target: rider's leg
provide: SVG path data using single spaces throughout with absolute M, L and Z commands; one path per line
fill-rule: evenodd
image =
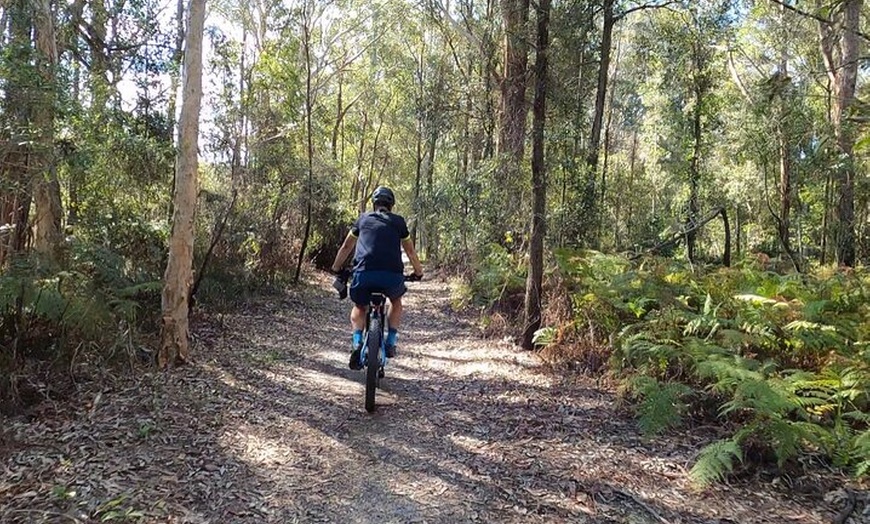
M 401 297 L 396 297 L 390 300 L 390 310 L 388 320 L 389 329 L 385 343 L 386 344 L 388 357 L 392 358 L 396 356 L 395 347 L 397 343 L 398 332 L 397 332 L 401 319 L 403 309 Z
M 390 300 L 390 310 L 388 319 L 389 327 L 392 329 L 398 329 L 400 323 L 403 310 L 402 301 L 402 297 L 396 297 Z
M 352 327 L 354 331 L 362 331 L 365 327 L 366 308 L 360 305 L 354 304 L 351 312 L 350 319 Z
M 353 348 L 355 349 L 361 346 L 363 341 L 362 342 L 363 331 L 365 327 L 366 308 L 360 305 L 354 304 L 351 313 L 350 317 L 353 333 Z

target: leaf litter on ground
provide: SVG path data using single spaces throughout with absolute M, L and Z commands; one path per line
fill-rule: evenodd
M 400 358 L 390 361 L 375 415 L 363 411 L 363 376 L 347 369 L 347 306 L 330 295 L 327 280 L 316 279 L 311 286 L 290 289 L 281 297 L 263 297 L 230 314 L 198 314 L 194 326 L 196 364 L 170 371 L 101 378 L 84 384 L 74 397 L 4 421 L 0 444 L 0 522 L 199 522 L 522 523 L 827 523 L 841 513 L 843 500 L 822 500 L 834 477 L 811 477 L 772 481 L 759 476 L 698 491 L 686 473 L 699 449 L 718 437 L 712 427 L 650 439 L 641 437 L 636 423 L 619 407 L 614 393 L 589 379 L 552 374 L 533 354 L 481 337 L 473 324 L 451 313 L 441 282 L 413 283 L 400 341 Z M 859 505 L 845 522 L 859 523 L 868 497 L 857 496 Z

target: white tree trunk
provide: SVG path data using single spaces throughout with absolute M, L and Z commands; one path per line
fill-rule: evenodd
M 161 343 L 157 361 L 160 368 L 189 361 L 189 297 L 193 276 L 194 222 L 197 196 L 198 144 L 199 121 L 202 93 L 202 45 L 206 0 L 189 0 L 189 19 L 184 57 L 182 107 L 179 123 L 178 146 L 176 162 L 175 186 L 173 198 L 174 204 L 168 262 L 165 274 L 162 295 L 162 312 Z

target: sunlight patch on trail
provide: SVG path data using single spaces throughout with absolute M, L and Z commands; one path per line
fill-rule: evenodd
M 295 368 L 291 374 L 268 371 L 261 371 L 260 374 L 265 378 L 294 391 L 316 396 L 325 400 L 334 400 L 336 396 L 343 397 L 350 396 L 359 397 L 359 392 L 356 387 L 356 382 L 342 377 L 303 367 L 304 368 Z

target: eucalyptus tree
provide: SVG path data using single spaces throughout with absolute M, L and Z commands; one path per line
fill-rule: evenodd
M 526 286 L 524 326 L 521 343 L 524 349 L 534 349 L 534 333 L 540 328 L 542 321 L 542 295 L 544 264 L 544 240 L 546 232 L 546 192 L 547 184 L 544 141 L 545 135 L 549 34 L 550 0 L 541 0 L 536 7 L 537 34 L 535 52 L 535 91 L 533 107 L 532 198 L 532 213 L 529 249 L 529 266 Z
M 830 118 L 836 140 L 836 147 L 842 159 L 836 171 L 838 199 L 837 208 L 837 257 L 841 264 L 852 267 L 855 263 L 855 227 L 854 192 L 856 172 L 856 162 L 854 151 L 856 136 L 854 125 L 849 122 L 849 115 L 857 101 L 856 92 L 862 38 L 859 34 L 860 19 L 863 0 L 847 0 L 830 3 L 817 0 L 817 8 L 831 13 L 831 19 L 818 21 L 822 53 L 831 88 Z
M 58 255 L 63 239 L 61 230 L 62 214 L 60 187 L 57 174 L 55 146 L 55 128 L 58 86 L 57 82 L 58 54 L 54 15 L 50 0 L 35 0 L 32 4 L 34 11 L 34 33 L 36 44 L 36 69 L 41 85 L 40 96 L 35 97 L 33 112 L 33 124 L 36 129 L 37 159 L 33 186 L 35 205 L 35 216 L 34 223 L 36 230 L 34 245 L 37 251 L 54 260 Z
M 179 135 L 174 194 L 174 209 L 167 265 L 164 277 L 161 308 L 161 320 L 160 349 L 158 355 L 158 364 L 161 368 L 189 361 L 189 327 L 190 295 L 193 278 L 194 223 L 197 203 L 198 155 L 199 122 L 202 96 L 202 48 L 206 7 L 206 0 L 190 0 L 187 32 L 184 54 L 182 105 L 179 127 Z
M 0 225 L 4 226 L 1 234 L 0 263 L 9 255 L 23 252 L 26 247 L 29 228 L 34 227 L 33 243 L 36 250 L 49 260 L 56 258 L 62 242 L 61 227 L 62 214 L 60 188 L 57 176 L 55 148 L 55 134 L 58 85 L 58 54 L 55 15 L 48 0 L 8 2 L 3 20 L 8 26 L 8 48 L 3 69 L 6 74 L 2 88 L 4 93 L 3 116 L 8 123 L 2 126 L 4 145 L 0 165 L 0 170 L 4 183 L 0 190 Z M 31 219 L 31 206 L 34 212 Z
M 705 178 L 705 161 L 713 144 L 710 135 L 717 123 L 715 109 L 716 88 L 722 81 L 721 57 L 719 50 L 730 24 L 729 2 L 712 0 L 694 3 L 682 10 L 661 10 L 652 17 L 651 24 L 641 36 L 645 44 L 653 51 L 649 57 L 655 61 L 657 71 L 653 78 L 662 104 L 658 109 L 669 132 L 659 142 L 661 166 L 668 172 L 680 175 L 688 187 L 685 202 L 681 204 L 688 258 L 695 260 L 697 232 L 695 227 L 700 217 L 702 192 Z

